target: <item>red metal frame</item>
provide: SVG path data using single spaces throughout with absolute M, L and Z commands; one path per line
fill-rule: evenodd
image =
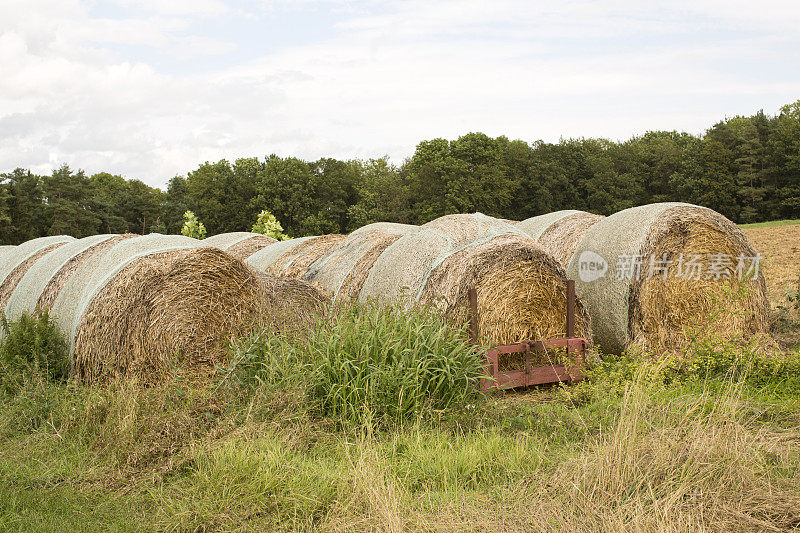
M 561 382 L 568 383 L 575 383 L 584 379 L 581 368 L 585 366 L 585 353 L 589 345 L 586 339 L 574 336 L 575 318 L 575 293 L 573 280 L 568 280 L 566 290 L 567 301 L 566 324 L 566 337 L 546 339 L 539 341 L 524 341 L 516 344 L 495 346 L 486 351 L 487 363 L 487 378 L 481 380 L 481 390 L 504 389 Z M 532 352 L 539 352 L 566 347 L 568 356 L 576 355 L 576 366 L 554 365 L 531 367 L 528 354 Z M 499 355 L 521 353 L 525 354 L 525 370 L 505 372 L 499 371 Z M 474 344 L 479 345 L 477 301 L 477 290 L 471 287 L 468 291 L 470 315 L 470 334 Z

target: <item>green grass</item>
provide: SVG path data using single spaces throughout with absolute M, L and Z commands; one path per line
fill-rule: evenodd
M 0 397 L 0 530 L 37 531 L 62 530 L 92 531 L 471 530 L 607 531 L 624 529 L 653 531 L 713 529 L 786 530 L 800 526 L 800 378 L 799 355 L 771 356 L 751 346 L 707 340 L 692 347 L 685 359 L 651 363 L 630 357 L 606 358 L 582 385 L 491 395 L 451 395 L 445 405 L 419 401 L 420 409 L 405 410 L 399 394 L 380 396 L 386 416 L 362 416 L 325 406 L 328 396 L 316 388 L 348 388 L 363 406 L 373 386 L 395 392 L 413 382 L 428 395 L 439 374 L 461 368 L 469 352 L 458 331 L 443 331 L 429 315 L 360 308 L 328 327 L 289 339 L 265 334 L 240 341 L 232 348 L 233 362 L 210 387 L 196 390 L 177 378 L 145 390 L 121 383 L 106 390 L 45 379 L 29 380 L 30 387 Z M 431 375 L 414 373 L 402 357 L 405 349 L 440 369 Z M 395 374 L 407 372 L 416 377 L 411 381 Z M 343 366 L 353 372 L 333 372 Z
M 748 229 L 751 228 L 770 227 L 779 226 L 800 224 L 800 219 L 788 219 L 786 220 L 781 220 L 765 222 L 757 223 L 745 224 L 741 224 L 740 227 Z

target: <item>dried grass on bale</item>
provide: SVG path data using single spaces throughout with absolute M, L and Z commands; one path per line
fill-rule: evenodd
M 213 246 L 221 249 L 241 260 L 244 260 L 254 253 L 262 249 L 271 244 L 279 242 L 275 239 L 261 234 L 249 232 L 233 232 L 214 235 L 203 240 L 203 245 Z
M 592 317 L 595 339 L 605 351 L 619 352 L 632 345 L 654 352 L 679 350 L 700 327 L 729 338 L 747 337 L 767 331 L 768 306 L 763 274 L 739 283 L 735 271 L 739 255 L 755 256 L 756 252 L 739 228 L 719 213 L 703 207 L 677 203 L 664 203 L 638 207 L 619 212 L 597 223 L 590 229 L 577 249 L 567 271 L 576 279 L 576 289 L 586 304 Z M 597 253 L 609 263 L 609 273 L 594 282 L 581 282 L 578 272 L 581 254 L 587 251 Z M 647 262 L 643 276 L 632 279 L 616 279 L 615 265 L 620 255 L 645 257 Z M 731 265 L 724 272 L 730 279 L 710 279 L 706 277 L 710 254 L 724 254 L 730 257 Z M 693 255 L 702 256 L 703 271 L 699 280 L 685 278 L 679 273 L 681 253 L 686 260 Z M 651 256 L 660 261 L 665 255 L 669 263 L 665 280 L 663 275 L 651 276 L 647 273 Z
M 418 230 L 417 226 L 381 223 L 376 223 L 365 226 L 347 236 L 311 265 L 307 270 L 304 279 L 318 285 L 338 301 L 356 300 L 370 270 L 382 252 L 403 235 Z
M 232 337 L 244 334 L 281 316 L 297 321 L 306 318 L 325 301 L 324 296 L 302 282 L 271 277 L 256 273 L 240 261 L 215 248 L 201 247 L 148 254 L 129 263 L 115 274 L 96 294 L 86 309 L 78 327 L 75 345 L 75 367 L 77 376 L 89 382 L 104 383 L 119 377 L 134 377 L 141 385 L 155 381 L 176 366 L 195 378 L 207 378 L 216 365 L 224 363 L 228 343 Z
M 15 259 L 9 258 L 5 265 L 9 270 L 0 284 L 0 311 L 4 311 L 8 302 L 17 286 L 28 271 L 38 260 L 49 252 L 65 244 L 70 240 L 75 240 L 70 237 L 62 237 L 58 239 L 43 241 L 38 245 L 26 247 L 22 244 L 14 250 Z
M 308 237 L 286 241 L 272 245 L 252 256 L 248 263 L 255 268 L 269 274 L 303 280 L 310 266 L 334 246 L 345 238 L 345 235 L 333 234 L 320 236 Z M 293 240 L 298 242 L 280 248 L 281 254 L 273 253 L 277 246 L 287 243 L 292 243 Z M 265 252 L 269 253 L 269 261 L 265 261 L 265 256 L 257 257 Z
M 445 316 L 459 324 L 465 324 L 468 316 L 468 288 L 476 287 L 478 295 L 479 328 L 486 344 L 497 344 L 564 336 L 566 332 L 566 274 L 564 268 L 536 242 L 506 223 L 480 214 L 470 215 L 452 215 L 422 226 L 418 232 L 404 236 L 386 250 L 375 264 L 361 292 L 361 300 L 374 299 L 396 301 L 434 306 Z M 591 328 L 588 314 L 579 300 L 576 306 L 576 334 L 589 336 Z M 547 364 L 548 356 L 541 353 L 534 363 Z M 519 361 L 501 361 L 501 366 L 509 368 Z M 405 292 L 397 286 L 401 284 L 406 286 Z

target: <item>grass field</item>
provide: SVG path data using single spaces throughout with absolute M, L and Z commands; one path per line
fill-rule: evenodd
M 465 393 L 479 363 L 458 335 L 426 314 L 357 309 L 337 322 L 304 335 L 260 335 L 240 340 L 231 347 L 231 363 L 209 387 L 192 387 L 179 373 L 157 387 L 142 389 L 127 383 L 101 389 L 57 381 L 46 371 L 56 367 L 44 353 L 9 380 L 10 365 L 17 365 L 8 340 L 0 348 L 0 392 L 0 531 L 700 531 L 797 531 L 800 527 L 800 349 L 777 352 L 758 339 L 736 343 L 702 335 L 684 353 L 657 360 L 642 356 L 605 357 L 583 384 L 485 396 Z M 796 275 L 800 224 L 745 229 L 766 260 L 765 270 L 774 306 L 784 301 L 778 291 Z M 24 346 L 57 346 L 45 327 L 38 327 L 32 336 L 17 337 Z M 786 321 L 782 327 L 798 332 L 797 322 Z

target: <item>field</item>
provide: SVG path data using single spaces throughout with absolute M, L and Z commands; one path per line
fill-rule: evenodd
M 797 291 L 800 274 L 800 221 L 788 221 L 748 225 L 743 227 L 744 232 L 756 249 L 764 258 L 765 277 L 770 301 L 773 307 L 785 303 L 785 295 L 787 291 L 792 290 Z
M 800 357 L 797 349 L 774 353 L 758 341 L 731 344 L 704 331 L 683 354 L 666 358 L 606 357 L 581 385 L 484 396 L 467 394 L 461 376 L 469 376 L 477 368 L 458 338 L 426 314 L 357 309 L 345 319 L 304 335 L 263 335 L 240 340 L 231 347 L 232 362 L 208 388 L 193 388 L 178 374 L 160 386 L 144 389 L 122 384 L 104 388 L 51 382 L 29 368 L 24 382 L 0 382 L 0 531 L 263 531 L 268 530 L 385 531 L 791 531 L 800 528 Z M 796 281 L 800 224 L 745 228 L 764 259 L 772 306 L 786 305 L 784 291 Z M 781 322 L 782 334 L 798 330 L 790 319 Z M 39 347 L 49 334 L 43 328 L 33 343 Z M 365 353 L 370 366 L 355 363 Z M 435 376 L 437 387 L 423 389 Z

